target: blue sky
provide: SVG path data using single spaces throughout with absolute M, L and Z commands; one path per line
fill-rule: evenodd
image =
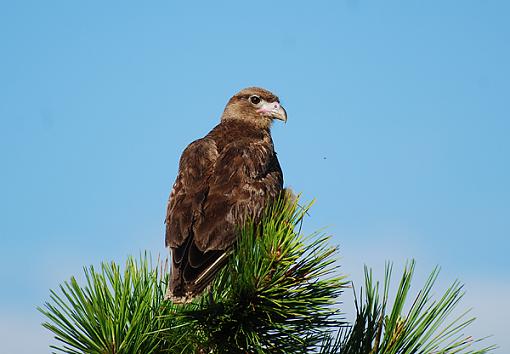
M 478 320 L 470 333 L 480 337 L 493 333 L 502 353 L 510 351 L 507 320 L 510 291 L 510 142 L 509 91 L 510 73 L 510 3 L 503 1 L 342 1 L 173 2 L 154 1 L 142 7 L 127 2 L 5 1 L 0 4 L 0 234 L 2 245 L 0 261 L 0 335 L 8 353 L 46 353 L 52 337 L 38 324 L 43 320 L 34 309 L 48 299 L 49 290 L 87 266 L 105 260 L 124 261 L 128 255 L 144 250 L 165 255 L 163 232 L 165 206 L 181 152 L 189 142 L 206 134 L 217 122 L 228 98 L 245 86 L 259 85 L 278 94 L 290 117 L 286 125 L 275 124 L 273 135 L 287 185 L 317 201 L 306 224 L 307 232 L 325 226 L 340 246 L 342 270 L 359 284 L 364 263 L 380 270 L 386 260 L 393 260 L 399 268 L 408 258 L 416 258 L 418 265 L 417 285 L 437 263 L 442 267 L 441 284 L 445 286 L 457 278 L 466 284 L 465 308 L 473 307 Z

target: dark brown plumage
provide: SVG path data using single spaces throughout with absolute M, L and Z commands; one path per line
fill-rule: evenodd
M 278 97 L 266 90 L 254 87 L 242 90 L 230 99 L 223 113 L 220 123 L 203 138 L 192 142 L 184 151 L 180 160 L 178 174 L 169 198 L 166 221 L 166 246 L 170 247 L 172 256 L 170 281 L 167 297 L 177 303 L 188 302 L 202 292 L 225 262 L 227 257 L 227 252 L 236 241 L 236 228 L 241 225 L 249 218 L 258 219 L 266 204 L 282 192 L 283 176 L 274 148 L 270 132 L 271 124 L 274 118 L 286 121 L 286 111 L 280 106 Z

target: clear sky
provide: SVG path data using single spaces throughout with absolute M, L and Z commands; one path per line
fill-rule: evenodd
M 510 352 L 508 323 L 510 290 L 510 113 L 510 1 L 374 1 L 338 0 L 334 1 L 231 1 L 153 1 L 143 3 L 91 1 L 1 1 L 0 6 L 0 301 L 0 337 L 5 353 L 47 353 L 51 336 L 38 324 L 43 320 L 34 308 L 49 298 L 49 289 L 81 271 L 82 267 L 105 260 L 122 261 L 142 250 L 165 255 L 163 232 L 166 201 L 176 173 L 179 155 L 189 142 L 206 134 L 217 122 L 228 98 L 245 86 L 259 85 L 278 94 L 290 117 L 286 125 L 276 123 L 272 133 L 287 185 L 304 194 L 305 199 L 318 198 L 304 229 L 311 231 L 326 225 L 340 247 L 342 268 L 359 286 L 364 262 L 380 270 L 386 260 L 395 261 L 398 270 L 407 258 L 417 258 L 417 285 L 437 263 L 442 267 L 440 289 L 458 278 L 466 284 L 467 295 L 461 307 L 473 307 L 478 320 L 470 333 L 480 337 L 493 333 L 502 353 Z

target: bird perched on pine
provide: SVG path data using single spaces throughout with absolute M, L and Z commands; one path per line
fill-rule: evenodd
M 166 245 L 171 250 L 171 268 L 170 281 L 166 297 L 177 303 L 189 302 L 204 290 L 227 260 L 228 252 L 235 243 L 238 229 L 249 219 L 257 222 L 266 206 L 281 194 L 283 187 L 283 175 L 275 152 L 270 130 L 274 119 L 286 121 L 287 115 L 277 96 L 262 88 L 250 87 L 240 91 L 229 100 L 221 117 L 221 122 L 204 137 L 189 144 L 182 154 L 180 160 L 178 174 L 169 197 L 166 220 Z

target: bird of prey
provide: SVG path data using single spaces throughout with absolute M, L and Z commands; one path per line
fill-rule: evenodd
M 170 281 L 166 298 L 176 303 L 187 303 L 202 292 L 212 280 L 217 272 L 225 263 L 230 248 L 236 243 L 236 231 L 248 218 L 257 222 L 267 204 L 279 196 L 283 187 L 283 174 L 275 152 L 270 130 L 274 119 L 286 121 L 287 115 L 277 96 L 262 88 L 250 87 L 240 91 L 229 100 L 221 117 L 221 122 L 204 137 L 193 142 L 186 147 L 180 159 L 178 174 L 169 197 L 166 220 L 166 245 L 171 250 L 171 268 Z

